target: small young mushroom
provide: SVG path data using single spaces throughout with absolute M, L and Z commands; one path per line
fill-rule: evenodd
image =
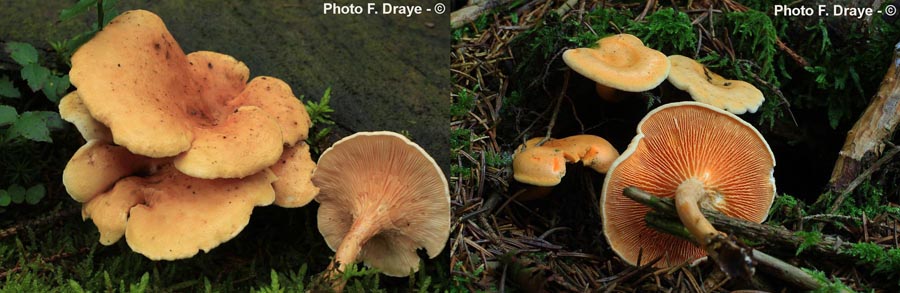
M 275 163 L 281 156 L 284 145 L 291 146 L 306 138 L 310 119 L 303 106 L 284 83 L 272 77 L 257 77 L 248 84 L 249 70 L 245 64 L 227 55 L 203 51 L 185 55 L 160 18 L 149 11 L 135 10 L 119 15 L 73 54 L 70 78 L 86 108 L 93 117 L 111 130 L 113 141 L 133 153 L 153 158 L 174 157 L 175 168 L 190 176 L 200 178 L 239 178 L 255 174 Z
M 689 242 L 647 227 L 643 217 L 651 209 L 625 197 L 622 192 L 626 187 L 634 186 L 660 197 L 675 197 L 679 218 L 704 249 L 718 233 L 700 212 L 700 207 L 717 210 L 729 216 L 760 223 L 765 219 L 775 195 L 774 169 L 775 157 L 761 134 L 751 125 L 730 113 L 702 103 L 692 102 L 680 102 L 663 105 L 652 111 L 639 123 L 636 136 L 626 150 L 611 166 L 604 183 L 601 199 L 601 211 L 604 233 L 612 249 L 625 261 L 634 265 L 641 254 L 644 260 L 665 257 L 655 266 L 663 267 L 675 265 L 701 257 L 707 253 Z
M 360 260 L 390 276 L 406 276 L 418 270 L 419 260 L 415 249 L 424 248 L 430 258 L 437 256 L 444 247 L 449 236 L 450 218 L 449 190 L 447 181 L 438 165 L 423 149 L 403 136 L 392 132 L 381 131 L 377 132 L 361 132 L 341 139 L 322 154 L 312 180 L 321 190 L 315 200 L 320 203 L 318 214 L 318 227 L 329 247 L 337 252 L 329 269 L 330 273 L 337 263 L 337 271 L 344 271 L 348 266 Z M 344 285 L 340 283 L 334 286 L 339 289 Z
M 605 139 L 592 135 L 576 135 L 561 139 L 550 139 L 540 146 L 535 146 L 544 138 L 532 138 L 518 148 L 515 153 L 513 163 L 514 179 L 520 182 L 537 186 L 556 186 L 566 174 L 566 163 L 580 163 L 600 173 L 606 173 L 612 163 L 619 155 L 618 151 Z
M 569 67 L 584 76 L 596 82 L 597 93 L 607 101 L 616 101 L 615 89 L 629 92 L 640 92 L 649 90 L 656 87 L 664 81 L 669 74 L 670 66 L 669 59 L 662 53 L 653 49 L 646 47 L 640 39 L 630 34 L 619 34 L 600 39 L 595 48 L 579 48 L 566 50 L 563 54 L 563 60 Z
M 667 80 L 676 88 L 688 92 L 695 101 L 705 103 L 736 114 L 755 113 L 764 101 L 764 96 L 762 92 L 751 84 L 740 80 L 729 80 L 711 71 L 700 63 L 690 58 L 679 55 L 673 55 L 668 57 L 671 63 L 672 67 Z

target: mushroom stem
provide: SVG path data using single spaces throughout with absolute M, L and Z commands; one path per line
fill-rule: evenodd
M 699 180 L 692 178 L 684 181 L 677 187 L 675 194 L 675 202 L 677 213 L 681 221 L 691 234 L 696 241 L 705 249 L 715 235 L 720 234 L 704 216 L 701 211 L 699 206 L 699 202 L 703 197 L 705 193 L 704 184 Z
M 333 277 L 337 274 L 343 273 L 349 265 L 357 262 L 357 258 L 364 244 L 368 241 L 375 235 L 382 230 L 381 221 L 378 221 L 377 216 L 363 216 L 355 219 L 350 229 L 341 241 L 339 246 L 336 251 L 334 259 L 329 265 L 326 271 L 329 272 L 329 277 Z M 346 282 L 340 276 L 333 285 L 336 292 L 341 292 Z M 334 270 L 335 263 L 339 264 L 337 270 Z M 367 213 L 371 215 L 376 213 Z
M 622 97 L 619 95 L 619 91 L 616 89 L 596 82 L 596 92 L 604 101 L 615 103 L 621 101 Z

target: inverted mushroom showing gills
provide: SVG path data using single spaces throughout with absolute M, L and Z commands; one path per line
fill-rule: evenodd
M 573 70 L 597 83 L 597 92 L 604 99 L 610 101 L 618 100 L 615 96 L 615 90 L 621 90 L 627 92 L 640 92 L 649 90 L 656 87 L 664 81 L 669 74 L 671 64 L 665 54 L 645 46 L 639 38 L 629 34 L 619 34 L 600 39 L 595 48 L 580 48 L 566 50 L 563 54 L 563 60 Z
M 438 165 L 422 148 L 395 132 L 362 132 L 343 138 L 322 154 L 312 180 L 321 193 L 314 199 L 320 203 L 318 214 L 318 227 L 329 247 L 337 252 L 329 270 L 337 263 L 337 271 L 344 271 L 348 265 L 362 261 L 390 276 L 405 276 L 418 270 L 419 258 L 416 253 L 417 248 L 424 248 L 430 258 L 437 256 L 444 247 L 449 236 L 450 220 L 449 190 L 447 181 Z M 339 289 L 343 284 L 335 284 Z
M 227 55 L 204 51 L 185 54 L 158 16 L 148 11 L 135 10 L 126 12 L 115 18 L 72 56 L 71 80 L 84 106 L 95 119 L 110 129 L 113 142 L 126 148 L 132 153 L 153 158 L 174 157 L 174 167 L 187 175 L 199 178 L 239 178 L 255 174 L 272 165 L 281 157 L 284 145 L 291 146 L 306 138 L 310 119 L 303 106 L 286 84 L 272 77 L 257 77 L 248 83 L 249 69 L 241 62 Z
M 655 266 L 660 267 L 672 266 L 701 257 L 706 254 L 704 249 L 719 234 L 700 212 L 700 207 L 716 210 L 729 216 L 760 223 L 765 219 L 774 198 L 775 186 L 773 174 L 775 163 L 774 156 L 764 138 L 754 127 L 728 112 L 702 103 L 692 102 L 680 102 L 663 105 L 652 111 L 639 123 L 636 136 L 626 150 L 611 166 L 604 183 L 601 199 L 601 213 L 604 233 L 612 249 L 626 262 L 635 265 L 640 253 L 645 260 L 663 257 Z M 698 248 L 689 242 L 647 227 L 643 217 L 651 209 L 625 197 L 622 191 L 631 185 L 660 197 L 674 197 L 679 217 L 702 248 Z
M 672 66 L 668 78 L 669 82 L 677 88 L 688 92 L 695 101 L 705 103 L 736 114 L 755 113 L 764 101 L 764 96 L 761 91 L 749 83 L 738 80 L 729 80 L 711 71 L 700 63 L 690 58 L 679 55 L 668 56 Z

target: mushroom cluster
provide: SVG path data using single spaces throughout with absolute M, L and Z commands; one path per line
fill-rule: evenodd
M 619 34 L 599 39 L 596 47 L 569 49 L 563 53 L 564 62 L 573 70 L 595 82 L 597 92 L 602 99 L 609 101 L 616 101 L 620 99 L 617 91 L 632 92 L 639 92 L 651 90 L 667 80 L 678 89 L 688 92 L 695 101 L 705 103 L 736 114 L 755 113 L 764 100 L 764 96 L 761 91 L 749 83 L 737 80 L 729 80 L 711 71 L 702 64 L 690 58 L 679 55 L 667 56 L 659 51 L 646 47 L 640 39 L 630 34 Z
M 72 56 L 71 83 L 78 88 L 60 101 L 60 115 L 74 124 L 87 142 L 72 157 L 62 175 L 68 194 L 83 204 L 83 218 L 91 218 L 100 231 L 102 244 L 111 245 L 124 235 L 131 249 L 155 260 L 188 258 L 200 250 L 207 251 L 237 235 L 248 222 L 253 207 L 274 204 L 285 207 L 298 207 L 309 203 L 319 191 L 310 180 L 316 166 L 305 143 L 310 123 L 306 109 L 283 81 L 270 77 L 258 77 L 248 82 L 249 70 L 245 64 L 227 55 L 205 51 L 185 54 L 158 16 L 148 11 L 134 10 L 119 15 Z

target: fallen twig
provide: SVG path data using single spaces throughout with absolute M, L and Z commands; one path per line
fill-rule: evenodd
M 796 236 L 794 232 L 783 227 L 765 225 L 730 217 L 718 212 L 704 209 L 703 214 L 712 224 L 717 229 L 739 238 L 752 239 L 756 242 L 760 242 L 759 246 L 763 246 L 782 255 L 794 255 L 801 244 L 805 243 L 804 237 Z M 806 247 L 800 255 L 814 255 L 818 258 L 837 261 L 841 260 L 855 263 L 856 259 L 841 252 L 852 247 L 852 243 L 846 242 L 834 236 L 822 235 L 821 241 Z M 661 213 L 668 215 L 676 215 L 673 200 L 669 198 L 660 198 L 636 188 L 630 187 L 624 190 L 624 195 Z
M 451 28 L 456 29 L 474 21 L 487 11 L 496 7 L 508 4 L 512 0 L 496 0 L 492 1 L 483 1 L 477 4 L 464 7 L 451 13 Z
M 11 227 L 0 230 L 0 239 L 1 239 L 15 235 L 27 227 L 32 227 L 44 225 L 75 214 L 79 212 L 80 208 L 76 207 L 72 207 L 72 208 L 57 210 L 50 213 L 42 217 L 17 224 Z
M 648 213 L 646 220 L 649 226 L 663 232 L 677 236 L 693 242 L 691 235 L 687 230 L 677 219 L 677 213 L 671 199 L 665 198 L 659 198 L 633 187 L 624 189 L 623 194 L 628 197 L 638 202 L 654 208 L 655 212 Z M 757 265 L 764 271 L 782 280 L 805 290 L 813 290 L 823 286 L 811 276 L 800 269 L 781 260 L 755 249 L 751 249 L 751 254 Z M 728 244 L 742 246 L 734 241 L 723 241 L 723 244 Z M 703 211 L 708 216 L 716 212 L 708 211 Z M 710 217 L 710 222 L 716 222 Z M 717 226 L 716 229 L 722 229 Z
M 849 132 L 834 167 L 829 183 L 829 189 L 834 192 L 843 193 L 847 191 L 850 186 L 851 181 L 859 176 L 864 166 L 875 160 L 884 148 L 884 141 L 891 136 L 900 121 L 900 43 L 897 43 L 892 60 L 876 94 L 865 111 L 860 117 Z M 826 193 L 819 197 L 819 201 L 823 200 Z
M 850 194 L 864 181 L 868 178 L 885 163 L 891 161 L 896 154 L 900 153 L 900 147 L 894 146 L 874 163 L 848 184 L 846 188 L 837 197 L 829 209 L 830 214 L 836 212 L 846 197 Z

